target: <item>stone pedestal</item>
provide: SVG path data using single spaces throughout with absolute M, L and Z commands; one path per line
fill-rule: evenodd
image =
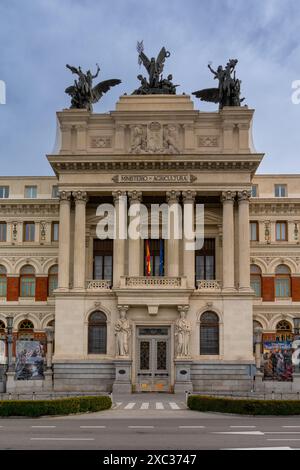
M 44 389 L 48 391 L 52 391 L 53 389 L 53 372 L 51 368 L 50 370 L 46 370 L 44 374 L 45 379 L 44 384 Z
M 15 374 L 15 372 L 13 371 L 7 371 L 6 376 L 6 393 L 11 393 L 15 392 L 16 387 L 15 382 L 15 378 L 14 380 Z
M 128 394 L 132 392 L 131 373 L 131 369 L 132 361 L 128 359 L 123 359 L 121 358 L 114 361 L 115 369 L 115 380 L 113 384 L 113 390 L 112 388 L 113 393 L 121 393 Z
M 295 372 L 293 375 L 292 390 L 294 392 L 300 392 L 300 374 L 299 372 Z
M 193 391 L 193 387 L 191 379 L 191 370 L 192 360 L 186 359 L 175 359 L 175 376 L 174 393 L 178 393 L 191 392 Z

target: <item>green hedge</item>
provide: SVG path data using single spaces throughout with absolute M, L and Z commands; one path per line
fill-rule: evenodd
M 300 400 L 268 400 L 242 399 L 226 398 L 194 395 L 190 395 L 188 399 L 188 406 L 191 410 L 195 410 L 205 412 L 210 412 L 233 413 L 249 415 L 300 415 Z
M 95 412 L 111 408 L 112 403 L 110 397 L 106 396 L 86 396 L 82 397 L 63 398 L 50 400 L 4 400 L 0 401 L 0 416 L 4 417 L 11 416 L 23 416 L 36 417 L 48 415 L 64 415 L 78 413 Z

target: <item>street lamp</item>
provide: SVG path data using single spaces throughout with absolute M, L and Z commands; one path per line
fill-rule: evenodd
M 299 337 L 300 335 L 300 318 L 295 318 L 293 319 L 294 327 L 294 335 L 295 335 L 294 339 L 300 339 Z
M 8 370 L 9 372 L 13 371 L 12 351 L 13 337 L 13 333 L 12 335 L 13 329 L 13 318 L 12 316 L 8 316 L 6 317 L 7 323 L 7 343 L 8 361 L 7 366 L 8 364 Z
M 257 370 L 259 370 L 261 365 L 261 352 L 262 334 L 263 328 L 259 326 L 256 326 L 254 329 L 254 333 L 255 353 L 255 361 Z

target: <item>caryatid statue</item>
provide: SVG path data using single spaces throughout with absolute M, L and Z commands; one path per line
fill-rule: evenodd
M 128 311 L 128 306 L 118 306 L 120 318 L 116 321 L 115 326 L 116 343 L 117 351 L 117 356 L 129 356 L 129 339 L 131 332 L 131 327 L 126 315 L 127 309 Z
M 175 324 L 175 329 L 176 347 L 177 357 L 190 357 L 190 339 L 192 328 L 190 322 L 186 320 L 186 313 L 188 309 L 188 306 L 179 306 L 178 308 L 180 316 L 177 320 Z

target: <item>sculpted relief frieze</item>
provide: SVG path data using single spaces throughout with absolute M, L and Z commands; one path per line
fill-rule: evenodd
M 131 126 L 130 147 L 130 153 L 139 154 L 153 153 L 172 154 L 180 153 L 179 146 L 179 129 L 177 125 L 173 124 L 162 125 L 160 122 L 152 122 L 147 125 L 139 124 Z

